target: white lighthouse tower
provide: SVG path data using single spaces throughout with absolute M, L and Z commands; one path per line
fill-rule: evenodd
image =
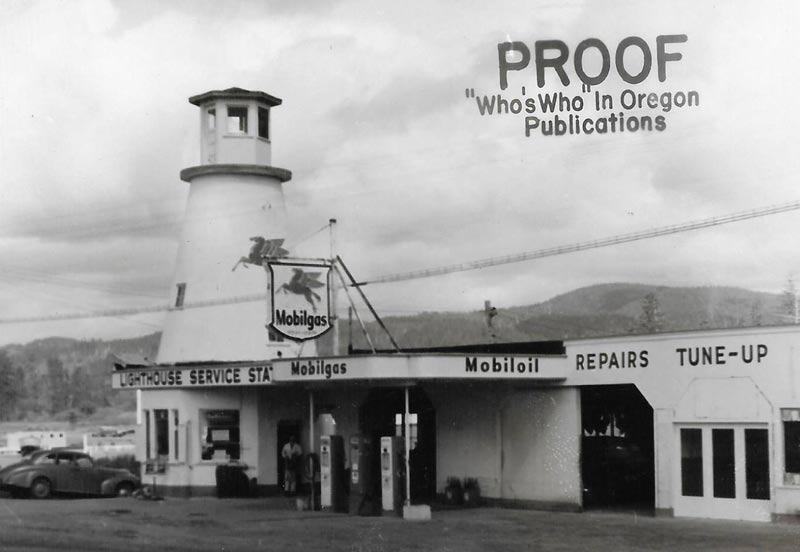
M 158 364 L 189 362 L 261 360 L 292 354 L 299 346 L 269 333 L 266 327 L 269 297 L 265 270 L 256 263 L 236 263 L 248 255 L 255 238 L 285 239 L 287 226 L 282 184 L 291 179 L 291 172 L 271 165 L 271 109 L 283 103 L 280 99 L 259 91 L 232 88 L 207 92 L 188 99 L 200 109 L 201 164 L 181 171 L 181 179 L 189 183 L 190 187 L 174 279 L 174 299 L 165 321 L 158 356 Z M 315 354 L 313 344 L 306 344 L 304 354 Z

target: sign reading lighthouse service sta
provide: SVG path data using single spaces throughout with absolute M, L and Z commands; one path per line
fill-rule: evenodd
M 324 263 L 309 263 L 269 262 L 271 298 L 271 310 L 270 327 L 290 339 L 300 341 L 316 338 L 329 330 L 332 326 L 330 311 L 330 277 L 331 265 Z

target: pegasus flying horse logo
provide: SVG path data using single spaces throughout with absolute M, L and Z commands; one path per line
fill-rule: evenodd
M 264 263 L 270 275 L 268 285 L 271 291 L 270 318 L 269 327 L 286 337 L 298 341 L 302 341 L 316 338 L 332 328 L 330 305 L 330 283 L 331 265 L 324 262 L 290 262 L 266 259 Z
M 315 301 L 320 301 L 322 297 L 313 291 L 313 288 L 317 288 L 324 287 L 324 284 L 318 280 L 322 272 L 306 272 L 302 269 L 298 268 L 292 268 L 293 274 L 289 282 L 282 284 L 278 290 L 284 293 L 291 293 L 304 296 L 307 302 L 311 304 L 314 313 L 318 310 Z
M 264 266 L 264 258 L 282 258 L 288 256 L 289 251 L 282 247 L 284 239 L 266 239 L 260 236 L 250 237 L 250 241 L 254 242 L 247 257 L 242 256 L 233 267 L 231 271 L 235 271 L 240 264 L 244 264 L 245 268 L 250 264 Z

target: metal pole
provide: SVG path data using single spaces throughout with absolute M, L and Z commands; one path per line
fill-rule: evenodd
M 348 355 L 352 351 L 353 341 L 353 307 L 349 305 L 348 310 Z
M 337 288 L 335 278 L 331 278 L 331 308 L 333 329 L 332 336 L 333 343 L 332 346 L 332 354 L 337 357 L 340 353 L 339 340 L 339 318 L 337 312 Z M 332 217 L 329 221 L 330 235 L 330 251 L 331 263 L 335 262 L 336 240 L 336 219 Z
M 386 334 L 397 352 L 400 352 L 400 348 L 378 314 L 373 307 L 361 288 L 361 284 L 356 282 L 349 270 L 338 254 L 336 258 L 339 263 L 351 281 L 352 284 L 360 294 L 362 299 L 369 309 L 375 319 Z
M 309 389 L 309 453 L 314 453 L 314 402 L 313 391 Z
M 405 448 L 406 452 L 405 457 L 405 478 L 406 496 L 405 505 L 410 507 L 410 460 L 409 462 L 410 454 L 410 446 L 409 397 L 409 389 L 407 385 L 404 390 L 405 394 L 404 430 L 405 436 Z
M 314 511 L 315 507 L 315 473 L 313 457 L 314 451 L 314 402 L 313 391 L 309 389 L 309 453 L 307 463 L 310 474 L 310 497 L 309 510 Z
M 355 313 L 357 319 L 367 342 L 372 352 L 375 353 L 376 349 L 364 324 L 357 310 L 351 308 L 350 313 Z M 352 298 L 349 293 L 344 277 L 336 264 L 334 264 L 334 270 L 342 282 L 343 290 L 344 290 L 349 301 L 352 305 L 354 304 Z M 352 345 L 352 338 L 351 343 Z

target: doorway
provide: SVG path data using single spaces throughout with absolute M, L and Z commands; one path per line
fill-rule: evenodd
M 281 453 L 283 447 L 289 440 L 291 436 L 295 436 L 299 444 L 301 443 L 303 422 L 299 420 L 279 420 L 277 427 L 276 455 L 277 459 L 277 472 L 278 490 L 282 491 L 284 487 L 285 478 L 283 461 Z
M 411 503 L 429 503 L 435 495 L 436 485 L 436 434 L 435 409 L 425 392 L 418 387 L 411 387 L 409 391 L 409 415 L 411 451 L 409 456 L 411 497 Z M 404 436 L 405 391 L 401 388 L 378 388 L 369 392 L 359 411 L 359 430 L 362 434 L 371 438 L 373 443 L 379 443 L 382 436 Z M 374 457 L 375 465 L 370 467 L 375 473 L 379 473 L 379 457 L 376 453 Z
M 705 517 L 757 521 L 771 521 L 770 457 L 769 432 L 766 425 L 752 424 L 736 424 L 732 425 L 686 425 L 677 427 L 677 480 L 675 516 Z
M 581 446 L 581 472 L 583 484 L 583 503 L 585 508 L 614 508 L 621 507 L 651 510 L 655 508 L 655 475 L 653 409 L 634 384 L 593 386 L 581 388 L 582 441 Z

